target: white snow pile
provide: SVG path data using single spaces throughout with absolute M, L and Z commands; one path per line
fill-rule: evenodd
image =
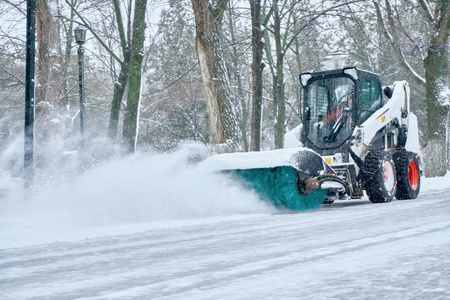
M 421 180 L 420 192 L 424 192 L 436 190 L 443 190 L 450 189 L 450 172 L 447 172 L 447 173 L 444 177 L 426 178 L 422 177 Z M 420 193 L 419 196 L 420 198 Z
M 188 160 L 193 157 L 186 148 L 175 153 L 151 155 L 135 155 L 108 163 L 80 176 L 71 182 L 57 186 L 49 182 L 41 188 L 31 200 L 25 201 L 20 197 L 0 198 L 1 207 L 0 214 L 0 239 L 19 235 L 31 235 L 46 231 L 89 228 L 125 224 L 134 224 L 147 222 L 198 219 L 221 216 L 269 213 L 276 211 L 273 207 L 259 199 L 255 193 L 243 189 L 227 177 L 196 168 Z
M 200 164 L 199 168 L 206 171 L 208 171 L 242 169 L 263 168 L 270 168 L 278 166 L 294 166 L 296 162 L 293 156 L 300 151 L 309 151 L 313 152 L 312 150 L 305 148 L 290 148 L 288 149 L 280 149 L 269 151 L 251 152 L 229 153 L 219 155 L 215 155 L 208 158 Z

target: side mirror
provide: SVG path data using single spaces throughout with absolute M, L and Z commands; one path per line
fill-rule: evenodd
M 391 87 L 390 86 L 386 86 L 383 91 L 386 96 L 390 99 L 392 97 L 393 93 L 393 91 Z

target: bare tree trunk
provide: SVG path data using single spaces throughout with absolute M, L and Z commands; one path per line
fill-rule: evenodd
M 282 46 L 281 27 L 281 18 L 278 6 L 278 0 L 275 0 L 273 4 L 274 8 L 274 35 L 276 51 L 276 73 L 274 77 L 273 90 L 274 88 L 275 117 L 275 149 L 283 148 L 284 141 L 285 125 L 285 110 L 284 87 L 284 74 L 283 67 L 284 51 Z
M 235 30 L 233 16 L 233 12 L 230 8 L 228 12 L 229 20 L 229 26 L 231 37 L 231 44 L 234 58 L 233 59 L 233 66 L 236 73 L 237 88 L 237 92 L 242 113 L 241 119 L 239 123 L 242 136 L 242 141 L 244 150 L 246 153 L 249 149 L 247 135 L 247 130 L 248 118 L 249 114 L 247 104 L 244 96 L 244 92 L 241 78 L 240 73 L 240 68 L 239 66 L 241 61 L 239 59 L 238 51 L 236 43 Z
M 191 0 L 195 16 L 196 26 L 196 48 L 207 100 L 211 128 L 212 144 L 218 147 L 218 151 L 225 152 L 231 152 L 237 150 L 239 139 L 239 129 L 232 103 L 231 103 L 228 80 L 224 63 L 223 54 L 220 36 L 223 13 L 226 8 L 228 0 L 216 0 L 214 5 L 208 0 Z
M 253 91 L 252 104 L 251 127 L 251 143 L 250 147 L 251 151 L 260 151 L 261 147 L 261 134 L 262 112 L 262 101 L 263 83 L 262 79 L 264 65 L 262 61 L 264 42 L 262 41 L 263 37 L 261 29 L 261 0 L 251 1 L 252 32 L 252 52 L 253 56 L 252 67 Z
M 38 167 L 45 168 L 50 167 L 62 155 L 63 147 L 63 130 L 64 126 L 63 115 L 63 102 L 60 98 L 61 81 L 60 48 L 60 38 L 58 28 L 53 16 L 48 0 L 38 0 L 36 5 L 38 53 L 38 58 L 36 84 L 36 162 Z
M 62 68 L 61 72 L 62 80 L 62 86 L 66 117 L 65 118 L 65 125 L 64 125 L 66 132 L 64 133 L 70 132 L 71 128 L 70 102 L 69 95 L 70 90 L 69 85 L 69 66 L 72 50 L 73 36 L 72 31 L 73 33 L 73 21 L 75 13 L 71 9 L 70 16 L 69 25 L 66 29 L 65 36 L 66 34 L 66 42 L 64 51 L 61 55 L 61 64 Z M 73 0 L 71 2 L 72 6 L 75 6 L 77 1 Z M 58 12 L 59 15 L 62 15 L 62 12 Z
M 141 76 L 144 47 L 145 33 L 146 24 L 145 23 L 145 15 L 147 3 L 147 0 L 136 0 L 133 25 L 133 30 L 131 46 L 130 66 L 129 73 L 129 85 L 126 110 L 124 116 L 124 126 L 123 131 L 124 143 L 127 151 L 131 153 L 135 151 L 138 129 L 138 122 L 139 106 L 141 87 Z
M 115 10 L 117 24 L 121 45 L 123 56 L 123 60 L 120 66 L 120 71 L 119 76 L 117 80 L 114 85 L 114 90 L 113 99 L 111 105 L 111 109 L 109 125 L 108 130 L 108 138 L 114 141 L 117 135 L 121 105 L 127 82 L 129 77 L 130 57 L 130 53 L 129 44 L 125 34 L 119 0 L 114 0 L 113 2 Z
M 428 50 L 427 56 L 424 62 L 425 68 L 426 89 L 428 136 L 428 142 L 425 159 L 425 174 L 428 176 L 443 176 L 446 174 L 448 165 L 447 146 L 448 141 L 446 140 L 449 108 L 447 95 L 444 95 L 445 86 L 448 85 L 448 80 L 449 68 L 447 59 L 448 51 L 445 47 L 438 49 L 433 48 L 434 45 L 446 45 L 448 40 L 450 29 L 450 4 L 446 1 L 439 1 L 440 3 L 437 20 L 430 44 L 432 45 Z
M 111 108 L 109 125 L 108 130 L 108 138 L 114 141 L 117 136 L 118 127 L 119 123 L 120 112 L 122 101 L 129 75 L 129 62 L 124 62 L 121 68 L 118 78 L 114 85 L 113 99 L 111 103 Z
M 274 104 L 274 118 L 275 122 L 274 135 L 274 146 L 276 149 L 283 148 L 286 118 L 285 113 L 285 93 L 284 72 L 283 68 L 285 51 L 286 52 L 294 40 L 295 34 L 291 41 L 287 43 L 287 38 L 293 32 L 287 27 L 282 34 L 281 28 L 282 16 L 286 19 L 287 24 L 292 24 L 291 20 L 293 15 L 293 10 L 294 4 L 299 2 L 284 1 L 274 0 L 265 18 L 264 25 L 266 29 L 264 34 L 265 44 L 265 50 L 273 79 L 273 84 L 272 88 Z M 275 58 L 272 57 L 272 49 L 267 31 L 272 32 L 275 45 Z M 271 17 L 273 22 L 269 27 L 267 23 Z M 285 14 L 283 11 L 289 5 Z

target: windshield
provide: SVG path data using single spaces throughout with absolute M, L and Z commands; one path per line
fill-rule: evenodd
M 307 138 L 319 148 L 334 148 L 339 146 L 349 138 L 352 132 L 351 128 L 352 116 L 352 104 L 355 93 L 355 85 L 354 81 L 346 77 L 340 77 L 336 78 L 330 78 L 315 80 L 308 86 L 307 95 L 307 100 L 305 110 L 307 112 L 306 127 Z

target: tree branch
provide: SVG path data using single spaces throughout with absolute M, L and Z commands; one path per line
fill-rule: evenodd
M 7 70 L 3 68 L 1 68 L 1 70 L 9 75 L 18 81 L 21 85 L 25 85 L 25 82 L 21 79 L 19 78 L 15 75 Z
M 286 44 L 285 49 L 291 48 L 290 47 L 293 42 L 302 31 L 309 26 L 309 24 L 330 11 L 331 11 L 342 6 L 344 6 L 355 3 L 367 1 L 365 0 L 356 0 L 349 2 L 341 3 L 323 11 L 312 18 L 303 26 L 300 29 L 296 30 L 296 32 L 289 42 L 289 43 Z
M 113 0 L 116 15 L 116 19 L 119 33 L 120 41 L 122 49 L 124 56 L 127 51 L 128 51 L 127 42 L 124 29 L 123 22 L 121 14 L 120 5 L 118 0 Z
M 23 11 L 18 7 L 20 4 L 14 4 L 7 0 L 2 0 L 5 2 L 9 4 L 19 11 L 19 12 L 25 16 L 26 16 L 26 13 Z
M 73 6 L 68 0 L 64 0 L 80 19 L 82 23 L 81 23 L 74 21 L 76 23 L 82 25 L 88 29 L 93 35 L 97 40 L 104 48 L 118 63 L 122 65 L 123 63 L 114 53 L 103 41 L 89 25 L 86 21 Z
M 426 80 L 416 72 L 406 60 L 403 54 L 398 47 L 395 46 L 395 40 L 389 32 L 385 24 L 379 5 L 377 1 L 373 1 L 376 10 L 376 14 L 378 19 L 381 26 L 382 31 L 387 40 L 391 41 L 391 44 L 395 55 L 400 67 L 407 73 L 411 75 L 415 80 L 418 84 L 423 85 L 421 84 L 426 84 Z
M 198 65 L 198 61 L 197 63 L 195 63 L 186 71 L 177 78 L 170 83 L 166 86 L 160 89 L 149 93 L 144 96 L 148 96 L 151 95 L 156 94 L 166 89 L 167 89 L 176 83 L 187 74 L 196 66 Z
M 428 21 L 432 24 L 434 22 L 434 18 L 430 8 L 428 4 L 423 0 L 418 0 L 419 3 L 423 10 Z

